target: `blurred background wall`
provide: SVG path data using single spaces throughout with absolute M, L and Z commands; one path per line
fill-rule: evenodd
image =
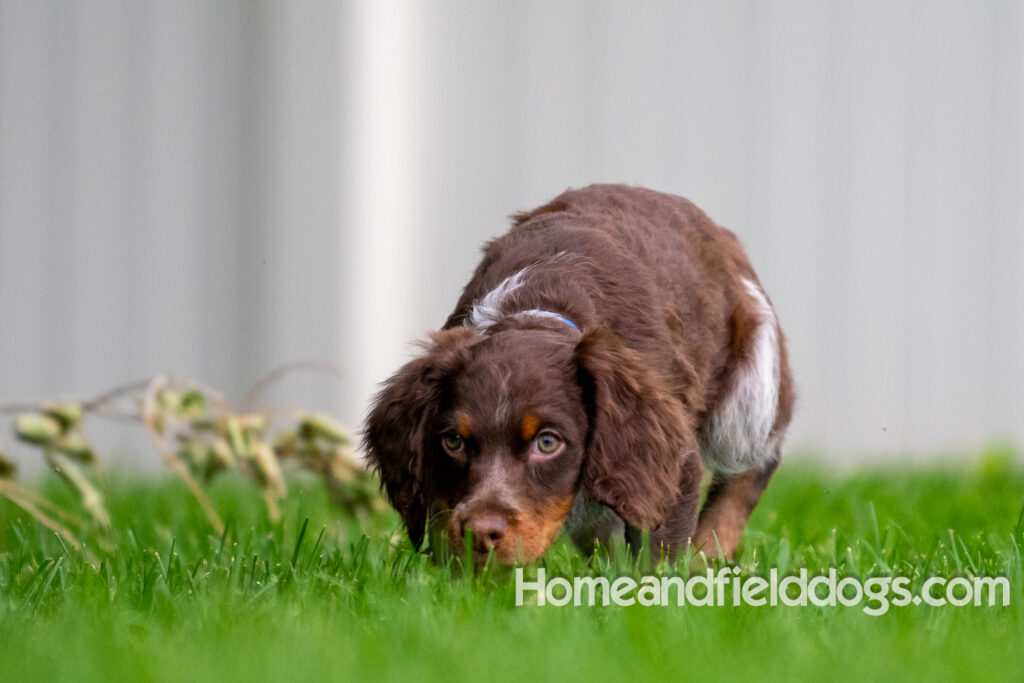
M 285 360 L 318 358 L 342 367 L 342 379 L 296 374 L 271 393 L 270 401 L 333 410 L 355 427 L 371 392 L 413 352 L 409 342 L 441 324 L 477 261 L 480 243 L 504 231 L 508 213 L 541 204 L 566 188 L 597 181 L 634 183 L 687 196 L 743 239 L 787 331 L 800 397 L 789 450 L 812 450 L 834 460 L 962 455 L 990 442 L 1024 443 L 1024 64 L 1024 3 L 1010 0 L 979 2 L 755 2 L 429 1 L 361 2 L 208 0 L 0 0 L 0 402 L 66 393 L 85 395 L 166 370 L 239 394 L 262 373 Z

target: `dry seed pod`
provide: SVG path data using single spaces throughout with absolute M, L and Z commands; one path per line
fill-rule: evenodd
M 70 430 L 80 423 L 82 416 L 82 407 L 80 403 L 68 402 L 64 403 L 48 404 L 41 407 L 41 413 L 58 421 L 63 431 Z
M 305 456 L 308 449 L 307 443 L 301 439 L 296 431 L 290 430 L 284 430 L 276 434 L 274 440 L 272 447 L 278 460 Z
M 200 418 L 206 413 L 206 399 L 200 392 L 193 390 L 187 392 L 181 396 L 177 408 L 177 413 L 183 417 Z
M 275 435 L 274 442 L 274 449 L 276 450 L 289 452 L 297 448 L 299 440 L 298 433 L 293 430 L 281 430 Z
M 208 480 L 219 471 L 223 469 L 223 465 L 215 455 L 210 447 L 194 440 L 188 440 L 183 442 L 178 451 L 178 457 L 186 462 L 194 474 L 204 479 Z
M 300 430 L 304 438 L 321 437 L 331 442 L 345 444 L 349 443 L 349 439 L 342 428 L 329 416 L 323 413 L 315 413 L 315 414 L 304 416 L 300 422 Z
M 246 436 L 236 416 L 228 416 L 224 422 L 224 427 L 226 434 L 227 441 L 232 450 L 240 457 L 245 458 L 251 457 L 252 453 Z
M 176 414 L 180 412 L 182 401 L 182 396 L 177 392 L 167 389 L 159 392 L 157 399 L 160 406 L 163 410 Z
M 212 431 L 216 431 L 217 425 L 215 421 L 208 417 L 198 417 L 190 421 L 189 425 L 192 430 L 204 432 Z
M 335 455 L 329 459 L 328 471 L 335 480 L 348 484 L 355 484 L 357 481 L 357 476 L 355 470 L 345 458 Z
M 178 457 L 190 464 L 195 470 L 200 471 L 205 468 L 207 460 L 211 455 L 206 447 L 194 440 L 188 439 L 184 439 L 181 443 L 178 449 Z
M 16 473 L 17 467 L 14 462 L 8 459 L 2 449 L 0 447 L 0 478 L 10 478 Z
M 225 467 L 235 467 L 237 462 L 234 453 L 231 448 L 225 440 L 219 437 L 212 442 L 211 451 L 217 461 Z
M 237 419 L 240 428 L 247 432 L 262 434 L 267 429 L 268 425 L 267 419 L 264 415 L 257 413 L 245 414 L 233 416 Z
M 255 442 L 252 449 L 258 477 L 262 485 L 271 490 L 282 499 L 287 493 L 285 482 L 278 461 L 269 445 L 264 442 Z
M 95 454 L 89 443 L 81 434 L 74 433 L 64 435 L 52 442 L 51 446 L 55 449 L 76 460 L 87 463 L 95 461 Z
M 50 444 L 61 435 L 61 426 L 57 420 L 49 416 L 38 414 L 21 414 L 16 417 L 14 425 L 15 434 L 19 440 L 35 445 L 45 446 Z

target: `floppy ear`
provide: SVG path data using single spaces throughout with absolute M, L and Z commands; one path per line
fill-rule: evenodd
M 434 488 L 427 443 L 448 380 L 465 361 L 470 341 L 478 335 L 465 327 L 436 332 L 424 355 L 409 362 L 387 381 L 373 403 L 363 431 L 363 438 L 369 463 L 379 475 L 382 487 L 392 505 L 401 516 L 413 545 L 418 548 L 423 540 L 428 507 L 433 503 Z
M 611 508 L 629 525 L 639 529 L 655 529 L 666 522 L 672 505 L 679 492 L 682 465 L 687 450 L 696 447 L 682 403 L 669 393 L 666 384 L 637 352 L 624 346 L 610 331 L 598 329 L 583 336 L 577 347 L 578 376 L 590 422 L 586 455 L 582 476 L 583 486 L 592 499 Z

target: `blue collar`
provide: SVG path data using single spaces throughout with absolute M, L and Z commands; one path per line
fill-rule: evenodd
M 563 316 L 556 314 L 556 318 L 561 321 L 568 325 L 576 331 L 580 331 L 577 325 L 571 320 Z
M 530 310 L 517 312 L 514 317 L 523 316 L 531 316 L 554 319 L 559 321 L 567 325 L 578 332 L 580 332 L 579 327 L 571 320 L 558 313 L 541 309 L 530 309 Z

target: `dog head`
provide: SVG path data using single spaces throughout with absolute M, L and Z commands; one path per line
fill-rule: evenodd
M 364 433 L 368 459 L 377 471 L 390 502 L 401 515 L 413 544 L 420 546 L 428 525 L 457 550 L 471 531 L 475 560 L 482 561 L 491 551 L 499 562 L 531 561 L 541 557 L 558 534 L 578 492 L 583 491 L 636 528 L 656 528 L 663 524 L 678 490 L 687 423 L 681 404 L 671 396 L 656 373 L 610 332 L 599 329 L 582 335 L 558 322 L 539 321 L 535 326 L 491 329 L 484 333 L 462 327 L 438 331 L 425 346 L 425 353 L 400 369 L 385 385 L 373 404 Z

